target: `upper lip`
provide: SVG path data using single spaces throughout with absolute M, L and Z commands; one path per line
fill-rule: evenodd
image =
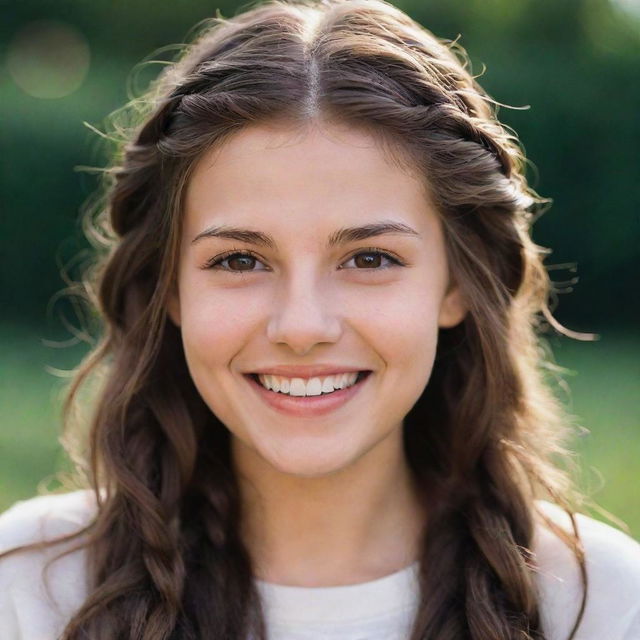
M 292 378 L 298 377 L 301 378 L 308 378 L 364 371 L 367 370 L 359 367 L 325 364 L 319 364 L 317 365 L 300 365 L 296 366 L 288 365 L 277 365 L 261 368 L 247 373 L 255 374 L 276 375 Z

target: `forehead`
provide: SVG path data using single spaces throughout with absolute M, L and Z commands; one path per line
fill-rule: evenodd
M 229 223 L 281 221 L 285 219 L 342 222 L 346 216 L 351 223 L 370 222 L 372 217 L 393 216 L 401 213 L 417 219 L 424 215 L 425 209 L 433 209 L 422 179 L 399 151 L 392 150 L 383 141 L 364 130 L 346 126 L 319 124 L 296 126 L 279 123 L 250 125 L 205 153 L 196 164 L 187 186 L 185 202 L 185 227 L 191 234 L 212 221 Z

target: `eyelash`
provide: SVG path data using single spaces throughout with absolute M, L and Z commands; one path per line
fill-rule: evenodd
M 221 268 L 226 271 L 239 274 L 257 271 L 255 270 L 234 270 L 219 266 L 226 260 L 232 257 L 250 257 L 255 259 L 261 261 L 258 255 L 250 251 L 244 250 L 242 251 L 232 250 L 214 257 L 209 260 L 203 265 L 203 269 L 208 269 Z M 387 252 L 372 247 L 360 250 L 349 257 L 347 261 L 351 260 L 360 255 L 365 254 L 373 254 L 380 255 L 390 261 L 391 264 L 379 267 L 358 269 L 364 271 L 379 271 L 394 266 L 405 266 L 405 263 Z

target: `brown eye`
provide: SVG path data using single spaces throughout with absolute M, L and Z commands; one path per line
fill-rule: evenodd
M 363 251 L 356 254 L 344 263 L 343 267 L 360 269 L 381 270 L 390 267 L 403 264 L 399 260 L 384 252 L 375 250 Z M 353 266 L 349 265 L 353 262 Z
M 357 267 L 362 268 L 375 268 L 380 266 L 382 261 L 382 255 L 378 253 L 361 253 L 354 257 L 354 261 Z
M 250 253 L 242 252 L 231 252 L 216 257 L 210 260 L 205 266 L 205 268 L 227 271 L 235 273 L 246 272 L 263 271 L 267 270 L 259 259 Z
M 253 256 L 237 254 L 226 259 L 231 270 L 246 271 L 252 270 L 255 265 L 256 260 Z

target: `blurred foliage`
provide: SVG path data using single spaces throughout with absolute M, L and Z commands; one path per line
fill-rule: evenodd
M 640 251 L 638 243 L 640 190 L 637 144 L 640 140 L 640 85 L 637 81 L 640 58 L 640 12 L 625 0 L 405 0 L 396 4 L 439 37 L 458 40 L 470 54 L 473 72 L 495 100 L 517 108 L 500 108 L 499 117 L 518 132 L 535 170 L 528 176 L 540 195 L 553 198 L 554 205 L 535 226 L 535 241 L 554 250 L 547 264 L 577 263 L 580 283 L 573 295 L 561 297 L 557 318 L 574 329 L 599 332 L 605 327 L 630 325 L 639 312 L 639 299 L 628 294 L 636 288 L 634 270 Z M 219 11 L 227 18 L 251 5 L 228 1 L 182 0 L 175 2 L 104 0 L 0 0 L 3 18 L 0 27 L 0 156 L 2 204 L 2 252 L 0 256 L 0 287 L 5 318 L 40 325 L 52 294 L 63 286 L 58 266 L 70 260 L 84 244 L 77 218 L 82 203 L 97 186 L 96 177 L 74 171 L 77 165 L 104 165 L 107 159 L 98 151 L 97 136 L 81 124 L 85 120 L 103 130 L 105 116 L 125 102 L 132 68 L 143 59 L 170 59 L 171 51 L 155 52 L 164 47 L 186 42 L 195 24 Z M 79 89 L 66 97 L 48 100 L 31 97 L 15 84 L 5 64 L 17 34 L 28 24 L 43 20 L 57 20 L 73 27 L 86 37 L 91 54 L 89 75 Z M 139 91 L 160 69 L 158 63 L 144 66 L 135 83 Z M 571 275 L 553 272 L 554 279 L 565 280 Z

